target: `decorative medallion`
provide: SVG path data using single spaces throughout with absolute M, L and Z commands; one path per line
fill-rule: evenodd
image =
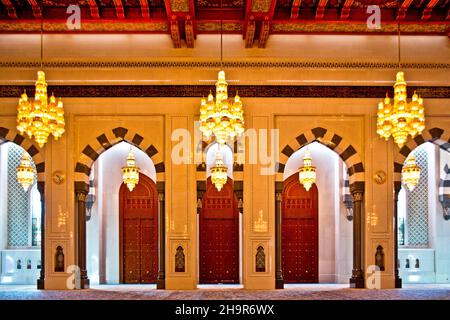
M 55 184 L 60 185 L 64 183 L 66 179 L 66 178 L 65 174 L 61 171 L 54 171 L 52 175 L 52 180 Z
M 376 172 L 373 177 L 375 183 L 379 184 L 380 185 L 385 183 L 386 181 L 386 176 L 387 178 L 386 172 L 380 170 Z

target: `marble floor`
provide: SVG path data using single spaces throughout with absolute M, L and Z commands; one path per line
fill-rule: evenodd
M 380 290 L 356 289 L 349 289 L 347 285 L 329 284 L 311 284 L 307 285 L 287 285 L 284 290 L 246 290 L 239 286 L 220 285 L 216 286 L 202 286 L 197 290 L 188 290 L 184 291 L 174 290 L 156 290 L 154 285 L 98 285 L 86 290 L 66 290 L 62 291 L 50 290 L 40 291 L 33 286 L 19 285 L 0 285 L 0 300 L 212 300 L 343 300 L 450 300 L 450 284 L 416 285 L 404 285 L 404 289 Z

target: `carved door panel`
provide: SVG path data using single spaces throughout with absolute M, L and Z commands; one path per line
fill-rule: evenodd
M 154 182 L 144 175 L 140 174 L 140 181 L 131 193 L 123 183 L 120 190 L 120 234 L 121 242 L 120 246 L 121 250 L 121 282 L 126 283 L 155 283 L 157 278 L 158 266 L 158 220 L 157 195 L 156 186 Z
M 239 215 L 237 205 L 237 200 L 234 193 L 232 182 L 230 178 L 219 193 L 208 178 L 206 190 L 202 203 L 202 209 L 200 213 L 200 282 L 205 284 L 224 283 L 239 283 Z
M 285 180 L 282 198 L 282 223 L 281 227 L 282 265 L 283 277 L 286 283 L 318 283 L 318 191 L 315 183 L 308 192 L 304 188 L 298 180 L 298 173 Z

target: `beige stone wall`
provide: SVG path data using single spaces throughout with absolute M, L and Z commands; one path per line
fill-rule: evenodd
M 66 265 L 76 264 L 76 229 L 74 183 L 75 176 L 74 167 L 87 143 L 93 145 L 100 134 L 110 133 L 113 128 L 120 126 L 133 130 L 143 136 L 145 141 L 155 145 L 162 154 L 166 172 L 157 179 L 166 181 L 166 283 L 169 289 L 194 289 L 198 281 L 197 269 L 198 259 L 196 255 L 197 239 L 195 180 L 200 173 L 196 173 L 194 164 L 174 164 L 171 160 L 172 147 L 179 141 L 172 141 L 172 132 L 179 128 L 187 128 L 193 136 L 194 122 L 198 108 L 198 98 L 169 99 L 123 98 L 118 99 L 104 98 L 91 99 L 83 98 L 64 98 L 68 133 L 59 141 L 51 141 L 45 146 L 46 172 L 46 288 L 64 289 L 68 274 L 53 273 L 53 258 L 55 246 L 62 245 L 65 249 Z M 393 166 L 393 160 L 398 149 L 391 141 L 387 143 L 377 137 L 375 126 L 376 99 L 274 99 L 243 98 L 246 115 L 246 127 L 257 129 L 279 129 L 280 140 L 278 153 L 291 140 L 300 134 L 318 126 L 326 128 L 340 135 L 356 149 L 364 163 L 366 182 L 364 216 L 374 213 L 376 224 L 365 223 L 365 267 L 374 264 L 375 249 L 380 244 L 385 248 L 386 260 L 386 271 L 382 273 L 382 286 L 387 289 L 393 287 Z M 274 289 L 275 265 L 274 208 L 274 181 L 279 178 L 274 175 L 260 175 L 260 169 L 266 165 L 246 163 L 244 167 L 243 272 L 243 283 L 247 289 Z M 440 100 L 426 99 L 427 128 L 437 127 L 450 130 L 450 100 Z M 14 129 L 16 99 L 0 99 L 0 126 Z M 254 273 L 254 258 L 257 245 L 263 245 L 266 253 L 267 264 L 266 273 Z M 174 253 L 178 244 L 185 248 L 187 266 L 185 273 L 174 273 Z M 58 170 L 64 172 L 68 178 L 65 184 L 57 185 L 51 182 L 51 173 Z M 387 173 L 387 182 L 380 186 L 372 181 L 373 174 L 380 169 Z M 268 229 L 261 231 L 255 230 L 254 225 L 261 212 Z M 186 155 L 186 160 L 193 160 L 193 146 Z

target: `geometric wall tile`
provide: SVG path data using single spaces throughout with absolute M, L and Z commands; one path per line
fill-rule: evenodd
M 428 228 L 428 160 L 428 156 L 425 143 L 413 150 L 413 154 L 416 158 L 416 163 L 421 169 L 421 174 L 419 182 L 412 192 L 407 192 L 408 214 L 407 222 L 408 234 L 407 246 L 417 246 L 421 247 L 428 246 L 429 241 Z
M 31 185 L 26 193 L 17 181 L 17 176 L 16 169 L 20 164 L 21 158 L 23 153 L 26 152 L 23 148 L 13 143 L 8 143 L 8 159 L 7 166 L 8 170 L 7 185 L 7 207 L 8 213 L 7 215 L 8 247 L 25 247 L 29 246 L 29 231 L 30 211 L 30 197 Z M 29 158 L 36 173 L 35 165 L 30 156 Z M 35 176 L 35 182 L 37 178 L 37 173 Z

